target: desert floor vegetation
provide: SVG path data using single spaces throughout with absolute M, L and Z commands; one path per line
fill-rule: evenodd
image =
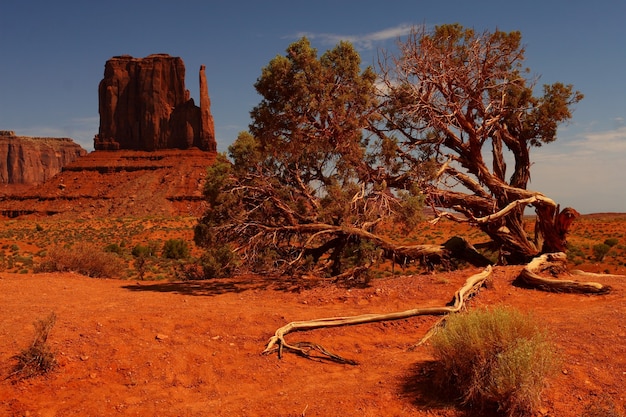
M 136 256 L 140 255 L 146 259 L 141 267 L 147 280 L 162 279 L 177 279 L 176 272 L 181 263 L 181 258 L 189 256 L 188 261 L 200 260 L 204 251 L 193 244 L 193 227 L 198 219 L 193 217 L 165 218 L 150 217 L 145 219 L 137 218 L 60 220 L 51 218 L 13 219 L 0 223 L 0 272 L 24 273 L 34 273 L 47 258 L 50 250 L 77 245 L 92 245 L 99 252 L 108 252 L 117 256 L 125 264 L 120 278 L 135 279 L 139 278 Z M 595 214 L 581 217 L 568 237 L 569 245 L 567 254 L 571 267 L 596 272 L 622 274 L 626 272 L 626 214 Z M 444 220 L 434 225 L 426 221 L 421 222 L 412 233 L 408 235 L 392 228 L 386 232 L 389 236 L 406 244 L 427 244 L 443 242 L 457 235 L 464 236 L 471 244 L 480 244 L 489 240 L 485 234 L 466 225 Z M 419 274 L 426 270 L 417 263 L 404 264 L 385 261 L 374 266 L 372 278 L 381 278 L 394 275 Z M 594 248 L 600 244 L 607 247 L 600 261 Z M 169 246 L 170 259 L 162 251 L 169 240 Z M 531 234 L 532 220 L 529 216 L 526 227 Z M 486 251 L 482 252 L 488 257 L 496 256 Z
M 147 218 L 99 218 L 70 220 L 53 218 L 13 219 L 2 222 L 0 226 L 0 271 L 22 273 L 29 273 L 59 270 L 77 272 L 96 277 L 111 277 L 131 279 L 143 278 L 148 280 L 161 279 L 174 279 L 177 267 L 183 258 L 198 255 L 192 240 L 192 228 L 196 218 L 162 218 L 151 217 Z M 136 261 L 138 257 L 142 258 L 141 262 Z

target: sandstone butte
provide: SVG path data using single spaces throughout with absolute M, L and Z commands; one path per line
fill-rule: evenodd
M 200 107 L 196 106 L 184 84 L 185 68 L 182 59 L 164 54 L 156 54 L 143 58 L 134 58 L 128 55 L 113 57 L 105 63 L 104 77 L 98 87 L 100 122 L 99 130 L 94 139 L 94 151 L 70 161 L 63 161 L 61 171 L 45 178 L 43 182 L 29 181 L 20 188 L 0 181 L 0 216 L 13 218 L 20 216 L 65 215 L 75 217 L 110 216 L 144 216 L 201 215 L 204 209 L 202 191 L 207 167 L 214 161 L 216 154 L 215 132 L 204 66 L 199 69 Z M 70 139 L 60 139 L 59 143 L 74 144 Z M 25 159 L 38 159 L 35 153 Z M 24 143 L 30 138 L 21 138 Z
M 99 150 L 134 150 L 187 149 L 195 147 L 207 151 L 216 151 L 214 123 L 210 110 L 210 103 L 204 65 L 200 69 L 199 79 L 200 89 L 200 107 L 196 106 L 185 86 L 185 67 L 181 58 L 162 54 L 154 54 L 144 58 L 134 58 L 127 55 L 114 57 L 106 62 L 104 76 L 99 85 L 99 101 L 100 127 L 94 141 L 94 149 Z

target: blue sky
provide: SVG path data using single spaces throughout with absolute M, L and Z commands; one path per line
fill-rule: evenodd
M 263 67 L 301 36 L 306 34 L 320 52 L 330 49 L 341 39 L 350 40 L 356 45 L 365 64 L 373 63 L 378 48 L 392 49 L 398 36 L 403 36 L 411 25 L 457 23 L 479 30 L 520 30 L 527 50 L 526 63 L 533 73 L 541 76 L 539 84 L 559 81 L 574 85 L 586 98 L 576 106 L 571 123 L 559 129 L 558 141 L 533 151 L 532 188 L 583 213 L 614 211 L 626 212 L 626 55 L 626 2 L 607 0 L 593 2 L 577 0 L 477 1 L 366 0 L 350 1 L 283 1 L 159 0 L 63 1 L 0 0 L 0 130 L 14 130 L 18 135 L 33 136 L 71 137 L 90 151 L 99 124 L 97 87 L 103 75 L 105 62 L 112 56 L 126 54 L 141 58 L 153 53 L 166 53 L 183 58 L 187 68 L 186 86 L 198 103 L 198 71 L 201 64 L 205 64 L 219 149 L 223 151 L 250 122 L 249 111 L 261 100 L 252 87 Z

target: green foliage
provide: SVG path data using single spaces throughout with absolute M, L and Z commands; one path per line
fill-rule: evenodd
M 44 319 L 40 319 L 34 322 L 35 332 L 35 336 L 30 346 L 22 351 L 17 355 L 13 357 L 17 362 L 11 375 L 21 378 L 29 378 L 47 373 L 54 369 L 57 365 L 55 355 L 47 342 L 48 337 L 56 321 L 56 316 L 54 312 Z
M 50 249 L 41 263 L 38 268 L 38 272 L 74 272 L 91 277 L 119 277 L 124 269 L 124 265 L 120 257 L 112 253 L 103 251 L 94 245 L 86 244 L 78 244 L 71 247 L 55 247 Z
M 433 336 L 431 342 L 434 355 L 440 366 L 439 384 L 446 389 L 453 387 L 461 396 L 464 403 L 485 407 L 495 405 L 508 416 L 521 416 L 536 412 L 545 383 L 545 379 L 556 371 L 558 362 L 554 345 L 548 340 L 547 333 L 536 326 L 532 317 L 510 308 L 500 307 L 490 310 L 481 310 L 449 316 L 444 327 Z
M 619 243 L 619 239 L 615 238 L 609 238 L 604 241 L 604 244 L 610 247 L 614 247 L 615 246 Z
M 607 253 L 610 251 L 611 247 L 605 243 L 601 243 L 593 246 L 592 249 L 594 257 L 595 260 L 599 262 L 603 260 Z
M 170 259 L 185 259 L 189 257 L 190 253 L 190 249 L 188 244 L 185 240 L 181 239 L 170 239 L 165 242 L 163 246 L 162 253 L 163 257 Z
M 228 277 L 233 275 L 237 268 L 240 262 L 237 256 L 229 247 L 225 245 L 208 249 L 200 260 L 203 272 L 203 276 L 207 278 Z
M 287 47 L 286 56 L 276 56 L 263 70 L 254 87 L 263 99 L 251 112 L 250 132 L 242 132 L 228 150 L 228 155 L 219 155 L 215 164 L 209 168 L 204 194 L 209 207 L 194 231 L 194 242 L 210 251 L 227 246 L 237 247 L 239 256 L 246 261 L 245 265 L 255 271 L 281 270 L 290 273 L 301 272 L 318 266 L 321 274 L 336 275 L 349 268 L 372 261 L 353 255 L 362 238 L 347 229 L 373 233 L 382 221 L 392 222 L 397 218 L 408 224 L 418 217 L 423 199 L 412 172 L 404 172 L 398 153 L 397 140 L 368 130 L 381 121 L 375 85 L 376 75 L 370 67 L 362 69 L 359 55 L 350 43 L 342 42 L 320 56 L 305 37 Z M 215 254 L 208 254 L 210 265 L 219 264 Z
M 103 249 L 106 252 L 113 253 L 119 255 L 119 256 L 123 255 L 123 249 L 119 244 L 115 243 L 111 243 L 106 245 Z
M 135 257 L 141 257 L 145 258 L 154 257 L 158 251 L 158 245 L 154 242 L 152 242 L 147 245 L 139 244 L 135 245 L 131 251 L 131 254 Z

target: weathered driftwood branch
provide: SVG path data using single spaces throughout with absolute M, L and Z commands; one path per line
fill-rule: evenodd
M 468 278 L 465 283 L 454 295 L 453 301 L 450 305 L 438 307 L 422 307 L 404 311 L 381 314 L 366 314 L 355 316 L 323 318 L 305 321 L 294 321 L 276 330 L 275 335 L 270 338 L 263 354 L 269 354 L 277 351 L 280 359 L 284 349 L 309 358 L 313 358 L 311 352 L 315 351 L 322 355 L 318 358 L 346 364 L 356 364 L 356 362 L 331 353 L 319 345 L 304 342 L 291 345 L 285 341 L 285 336 L 291 332 L 342 326 L 403 319 L 423 315 L 443 315 L 458 312 L 464 305 L 465 301 L 473 295 L 481 287 L 492 272 L 492 266 L 487 266 L 483 271 Z
M 515 200 L 497 212 L 481 217 L 461 217 L 455 216 L 449 212 L 439 212 L 436 218 L 430 221 L 432 224 L 436 224 L 441 218 L 446 218 L 454 221 L 460 223 L 485 224 L 502 218 L 512 211 L 519 207 L 525 206 L 538 203 L 556 207 L 556 203 L 551 199 L 537 192 L 536 194 L 526 198 Z
M 555 277 L 566 273 L 566 254 L 560 253 L 551 253 L 542 255 L 533 259 L 521 272 L 517 279 L 524 285 L 548 291 L 593 294 L 604 294 L 610 292 L 610 287 L 601 284 L 596 282 L 582 282 L 557 278 L 550 278 L 538 274 L 541 273 L 547 273 Z M 603 275 L 587 273 L 580 271 L 576 271 L 576 274 L 582 276 L 590 276 L 596 278 Z

